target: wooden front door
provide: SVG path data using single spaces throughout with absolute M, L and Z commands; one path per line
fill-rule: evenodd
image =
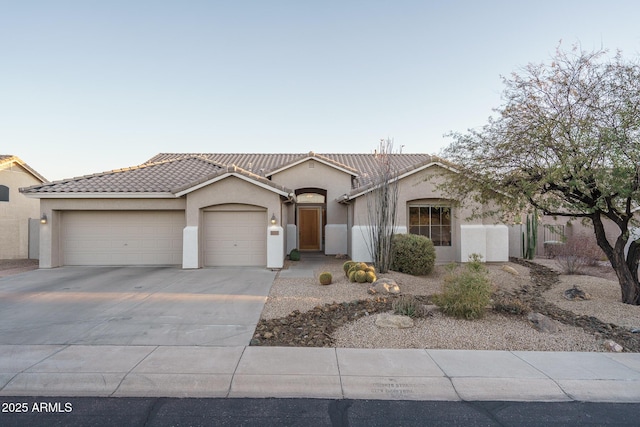
M 298 213 L 299 245 L 299 250 L 317 251 L 321 250 L 320 214 L 322 208 L 316 207 L 311 207 L 307 208 L 299 208 Z

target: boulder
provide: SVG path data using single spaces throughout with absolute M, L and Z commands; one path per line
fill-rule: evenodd
M 400 289 L 398 285 L 395 281 L 391 279 L 381 278 L 372 283 L 372 284 L 368 291 L 369 294 L 384 294 L 382 295 L 391 294 L 400 294 Z
M 527 317 L 529 321 L 535 329 L 541 332 L 546 333 L 555 333 L 560 330 L 559 323 L 555 321 L 540 313 L 530 313 Z
M 519 275 L 519 273 L 516 269 L 512 267 L 507 265 L 503 265 L 501 269 L 502 270 L 509 273 L 513 275 Z
M 576 300 L 578 301 L 587 300 L 591 300 L 591 295 L 585 292 L 576 286 L 574 284 L 574 287 L 570 289 L 565 290 L 563 295 L 565 299 L 572 301 Z
M 612 340 L 606 340 L 603 344 L 607 351 L 612 352 L 621 352 L 623 351 L 623 347 L 619 344 Z
M 414 321 L 410 317 L 402 315 L 398 315 L 387 313 L 383 313 L 376 316 L 375 322 L 376 326 L 384 328 L 397 328 L 395 329 L 409 328 L 414 326 Z

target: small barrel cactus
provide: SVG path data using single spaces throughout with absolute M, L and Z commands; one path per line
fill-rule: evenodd
M 356 281 L 355 277 L 356 273 L 356 270 L 352 269 L 349 273 L 349 278 L 350 282 L 354 282 Z
M 319 281 L 321 285 L 328 285 L 332 283 L 332 274 L 328 272 L 322 272 L 319 277 Z
M 368 283 L 372 283 L 376 281 L 377 279 L 377 278 L 374 272 L 368 271 L 366 273 L 366 280 Z
M 347 276 L 348 278 L 349 271 L 355 264 L 355 262 L 351 261 L 346 261 L 343 265 L 343 269 L 345 273 Z
M 357 270 L 361 271 L 365 270 L 368 266 L 366 263 L 362 262 L 359 263 L 358 262 L 356 266 Z
M 357 283 L 362 283 L 366 282 L 366 272 L 362 270 L 360 270 L 356 272 L 354 276 Z
M 292 249 L 289 255 L 290 260 L 293 261 L 299 261 L 300 259 L 300 253 L 298 249 Z

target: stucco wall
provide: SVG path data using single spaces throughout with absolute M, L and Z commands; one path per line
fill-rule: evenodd
M 281 210 L 280 196 L 273 192 L 250 183 L 242 179 L 232 176 L 192 192 L 186 195 L 186 216 L 187 226 L 198 226 L 201 222 L 201 209 L 216 205 L 233 203 L 251 205 L 262 207 L 267 209 L 267 216 L 269 219 L 273 213 L 280 217 Z
M 336 202 L 337 198 L 351 190 L 351 175 L 312 159 L 282 171 L 272 176 L 272 182 L 294 190 L 302 188 L 319 188 L 327 191 L 326 203 L 327 207 L 327 224 L 347 224 L 347 207 Z M 313 165 L 312 169 L 309 165 Z
M 23 168 L 17 164 L 13 163 L 2 167 L 0 171 L 0 184 L 9 187 L 9 202 L 0 202 L 0 259 L 9 259 L 28 258 L 29 218 L 40 218 L 40 200 L 28 198 L 19 192 L 19 188 L 40 184 L 41 182 Z
M 406 177 L 399 181 L 396 225 L 406 230 L 408 226 L 408 208 L 410 204 L 433 204 L 450 205 L 452 209 L 451 228 L 451 246 L 436 246 L 437 262 L 445 263 L 460 260 L 460 226 L 464 224 L 468 225 L 484 223 L 482 219 L 468 219 L 472 213 L 471 207 L 461 206 L 449 199 L 447 195 L 438 190 L 436 186 L 441 182 L 441 174 L 449 172 L 437 166 L 433 167 Z M 368 194 L 354 200 L 354 225 L 368 225 L 368 211 L 367 200 Z M 356 235 L 350 236 L 355 239 Z M 356 251 L 355 246 L 352 251 Z

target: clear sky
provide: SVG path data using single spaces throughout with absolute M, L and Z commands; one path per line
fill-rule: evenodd
M 67 0 L 0 0 L 0 154 L 16 154 L 51 181 L 139 164 L 160 152 L 371 152 L 382 138 L 392 137 L 404 152 L 437 153 L 451 141 L 442 135 L 483 125 L 501 101 L 501 77 L 529 63 L 547 61 L 561 39 L 565 48 L 579 42 L 584 49 L 620 49 L 629 60 L 640 54 L 640 4 L 637 0 L 439 1 L 264 0 L 260 1 Z

